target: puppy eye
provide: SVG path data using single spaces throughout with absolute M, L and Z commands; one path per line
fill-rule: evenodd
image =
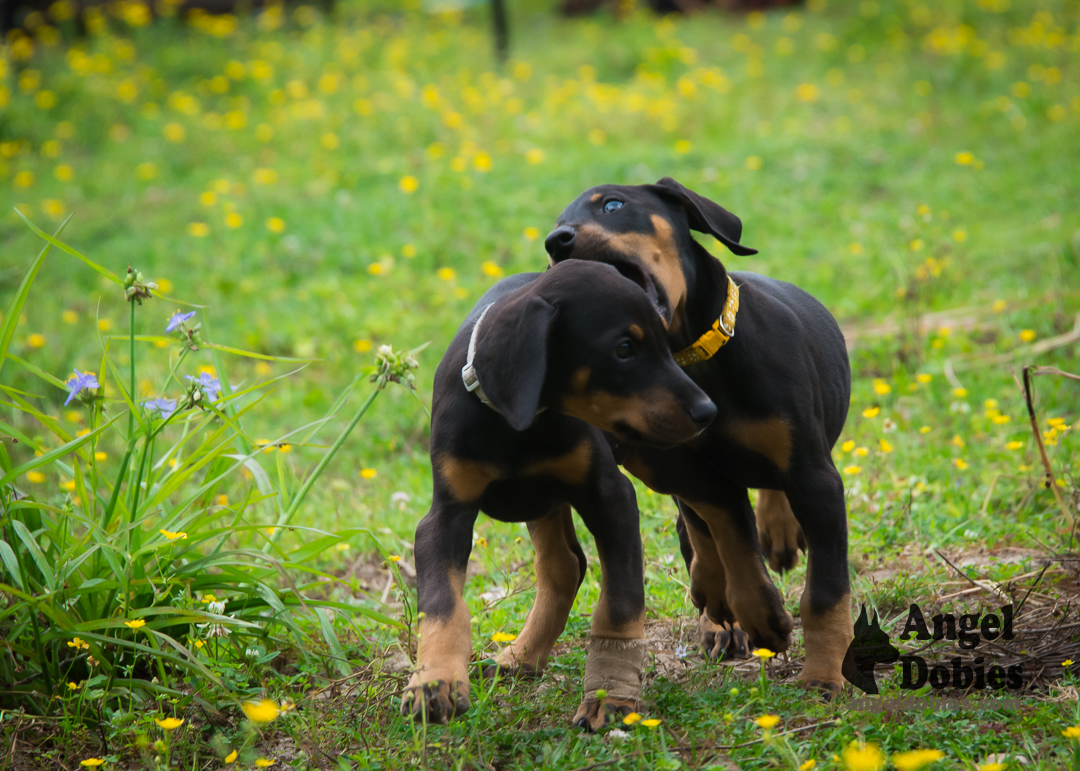
M 634 354 L 634 348 L 631 342 L 627 341 L 624 341 L 617 346 L 615 350 L 616 356 L 620 359 L 628 359 Z
M 623 202 L 616 200 L 611 200 L 604 204 L 604 211 L 607 213 L 611 213 L 623 207 Z

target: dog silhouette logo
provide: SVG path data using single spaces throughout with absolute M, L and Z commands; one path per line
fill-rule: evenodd
M 864 604 L 854 626 L 854 637 L 846 653 L 842 666 L 842 674 L 848 682 L 865 693 L 877 695 L 879 691 L 874 672 L 875 666 L 879 664 L 892 664 L 900 659 L 900 651 L 890 643 L 888 634 L 880 627 L 878 614 L 875 612 L 872 622 L 868 618 L 866 606 Z

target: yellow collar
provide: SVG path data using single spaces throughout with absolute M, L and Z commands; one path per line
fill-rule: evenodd
M 739 306 L 739 294 L 738 287 L 728 274 L 728 290 L 726 302 L 720 318 L 715 321 L 711 329 L 707 331 L 690 346 L 672 355 L 678 366 L 684 367 L 709 359 L 734 336 L 734 326 Z

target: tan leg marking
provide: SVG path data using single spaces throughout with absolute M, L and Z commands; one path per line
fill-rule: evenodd
M 793 513 L 785 492 L 779 491 L 760 489 L 755 514 L 762 550 L 771 568 L 780 574 L 797 566 L 799 549 L 806 550 L 805 538 L 801 528 Z
M 537 674 L 544 669 L 551 649 L 564 629 L 578 589 L 580 574 L 580 563 L 571 546 L 576 540 L 571 509 L 567 504 L 549 517 L 529 523 L 529 532 L 535 551 L 536 597 L 520 634 L 498 654 L 496 666 L 502 675 Z M 493 675 L 494 671 L 486 671 L 485 676 Z
M 764 420 L 742 420 L 733 422 L 726 427 L 726 431 L 738 444 L 767 458 L 782 471 L 786 472 L 790 466 L 792 443 L 790 425 L 778 416 Z
M 543 475 L 552 476 L 571 485 L 580 485 L 586 480 L 591 465 L 593 446 L 589 439 L 584 439 L 565 455 L 535 463 L 526 468 L 523 475 Z M 533 529 L 530 525 L 530 536 Z
M 444 453 L 436 460 L 435 464 L 442 479 L 455 499 L 460 502 L 470 502 L 478 500 L 491 482 L 501 477 L 501 472 L 493 464 L 458 458 Z
M 687 522 L 686 529 L 694 554 L 690 566 L 690 591 L 692 603 L 716 624 L 721 624 L 727 621 L 731 613 L 726 604 L 727 583 L 725 570 L 715 543 L 711 535 L 703 533 Z
M 726 585 L 726 604 L 754 644 L 778 652 L 786 650 L 790 643 L 789 636 L 794 623 L 784 607 L 779 594 L 769 578 L 760 556 L 731 527 L 730 516 L 726 511 L 708 504 L 697 504 L 687 502 L 709 526 L 726 575 L 729 579 Z
M 806 686 L 823 690 L 828 700 L 840 693 L 845 681 L 841 669 L 846 652 L 854 636 L 850 608 L 850 596 L 846 594 L 834 607 L 819 615 L 813 614 L 810 608 L 809 592 L 804 592 L 800 605 L 806 656 L 800 679 Z
M 465 577 L 463 573 L 453 572 L 448 577 L 454 588 L 455 607 L 449 618 L 421 619 L 419 631 L 419 645 L 416 670 L 413 674 L 403 696 L 402 714 L 411 714 L 418 719 L 426 711 L 428 722 L 445 723 L 469 709 L 469 692 L 468 663 L 471 657 L 471 630 L 469 609 L 462 596 Z

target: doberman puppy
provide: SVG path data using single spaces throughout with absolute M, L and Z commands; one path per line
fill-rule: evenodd
M 421 615 L 417 668 L 404 694 L 401 713 L 442 723 L 469 709 L 470 617 L 463 593 L 477 512 L 505 522 L 527 522 L 536 553 L 537 596 L 520 635 L 498 655 L 496 670 L 513 675 L 539 673 L 562 630 L 587 567 L 575 533 L 570 508 L 575 508 L 596 541 L 602 572 L 601 592 L 593 618 L 585 675 L 585 697 L 573 721 L 595 731 L 617 710 L 625 714 L 638 709 L 644 653 L 644 579 L 638 508 L 632 483 L 620 471 L 602 431 L 643 446 L 675 446 L 699 434 L 716 414 L 713 403 L 672 360 L 661 318 L 644 291 L 606 264 L 569 260 L 542 274 L 521 274 L 505 278 L 485 293 L 458 331 L 436 371 L 433 394 L 431 448 L 434 487 L 432 507 L 417 527 L 415 542 L 418 606 Z
M 794 568 L 800 547 L 808 553 L 806 588 L 800 606 L 806 652 L 801 681 L 832 699 L 842 688 L 841 664 L 853 634 L 849 606 L 846 512 L 843 483 L 830 454 L 844 424 L 850 400 L 850 369 L 843 338 L 835 320 L 815 298 L 791 284 L 747 272 L 730 272 L 689 234 L 691 230 L 711 234 L 736 255 L 757 253 L 739 243 L 742 223 L 735 215 L 667 177 L 650 186 L 603 185 L 587 190 L 566 208 L 545 243 L 553 266 L 571 257 L 606 262 L 643 287 L 663 313 L 675 359 L 716 404 L 719 415 L 706 432 L 675 448 L 648 447 L 613 438 L 616 459 L 652 489 L 673 495 L 678 506 L 680 546 L 689 569 L 692 601 L 701 611 L 702 641 L 711 657 L 745 654 L 746 635 L 753 645 L 781 652 L 788 647 L 792 621 L 764 566 L 761 549 L 775 571 Z M 748 497 L 748 487 L 760 490 L 756 516 Z

